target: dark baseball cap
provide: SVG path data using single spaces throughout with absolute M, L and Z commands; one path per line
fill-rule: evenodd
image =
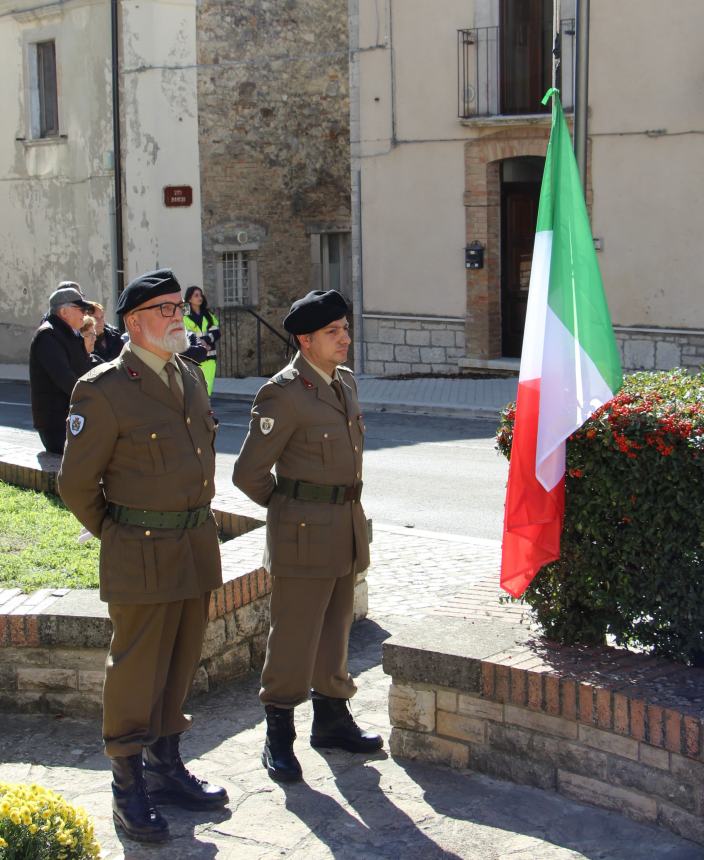
M 51 294 L 49 300 L 49 307 L 50 313 L 54 313 L 61 305 L 71 304 L 75 305 L 81 309 L 88 312 L 93 311 L 93 306 L 85 300 L 79 290 L 72 286 L 61 286 Z
M 346 316 L 349 311 L 348 305 L 342 295 L 335 290 L 323 291 L 310 291 L 305 297 L 294 302 L 291 306 L 289 313 L 283 321 L 283 326 L 289 333 L 297 335 L 310 333 L 319 330 L 334 321 Z
M 161 269 L 143 274 L 131 281 L 119 297 L 116 308 L 116 313 L 122 315 L 154 298 L 164 295 L 181 292 L 181 287 L 173 272 L 169 269 Z

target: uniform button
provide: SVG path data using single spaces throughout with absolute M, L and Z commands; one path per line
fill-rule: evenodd
M 201 453 L 201 449 L 199 446 L 197 449 L 197 453 L 199 456 L 202 452 Z
M 359 449 L 357 445 L 354 446 L 354 451 L 357 452 L 358 452 Z
M 324 433 L 323 436 L 323 438 L 327 439 L 328 437 L 328 433 Z
M 151 531 L 150 530 L 146 530 L 145 532 L 145 536 L 149 536 L 151 535 Z
M 352 421 L 350 420 L 348 420 L 348 427 L 351 427 L 352 425 Z
M 189 424 L 191 423 L 191 421 L 190 417 L 187 417 L 186 419 L 186 423 Z
M 356 475 L 357 479 L 360 479 L 361 477 L 361 473 L 357 472 Z
M 157 434 L 155 433 L 151 433 L 151 439 L 155 439 L 157 438 Z
M 302 527 L 306 527 L 306 523 L 305 522 L 301 522 L 300 525 Z
M 203 482 L 203 486 L 205 487 L 206 485 L 207 487 L 208 481 L 206 478 Z

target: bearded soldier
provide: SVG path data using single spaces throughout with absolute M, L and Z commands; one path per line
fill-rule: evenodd
M 107 660 L 103 699 L 103 734 L 106 753 L 112 760 L 113 817 L 129 836 L 143 842 L 160 842 L 169 838 L 168 824 L 154 804 L 170 803 L 189 809 L 212 809 L 228 803 L 226 790 L 199 780 L 186 769 L 179 754 L 179 736 L 192 722 L 182 709 L 199 662 L 211 591 L 222 583 L 217 527 L 209 505 L 214 493 L 215 426 L 202 373 L 196 364 L 176 355 L 188 347 L 183 321 L 185 309 L 178 281 L 169 269 L 147 273 L 131 282 L 121 295 L 116 310 L 123 317 L 131 341 L 115 360 L 97 366 L 78 382 L 73 392 L 68 420 L 67 443 L 59 475 L 60 495 L 82 524 L 100 540 L 100 594 L 107 604 L 114 631 Z
M 348 641 L 352 620 L 356 574 L 369 566 L 369 549 L 366 518 L 361 503 L 364 426 L 353 373 L 344 366 L 350 343 L 346 301 L 337 291 L 314 291 L 293 303 L 283 325 L 295 337 L 300 351 L 291 364 L 265 384 L 255 397 L 249 431 L 234 469 L 233 482 L 253 500 L 267 508 L 267 534 L 265 566 L 272 575 L 271 622 L 259 696 L 266 711 L 267 733 L 261 761 L 275 781 L 301 780 L 301 767 L 292 749 L 295 736 L 294 708 L 312 695 L 314 718 L 310 741 L 315 748 L 341 748 L 351 752 L 370 753 L 382 748 L 382 737 L 359 729 L 347 705 L 357 689 L 347 669 Z

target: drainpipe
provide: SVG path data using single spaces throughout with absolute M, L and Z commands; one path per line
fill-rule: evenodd
M 576 45 L 575 117 L 574 136 L 574 148 L 578 169 L 583 190 L 586 195 L 586 160 L 588 116 L 588 74 L 589 52 L 589 20 L 590 4 L 589 0 L 577 0 Z
M 119 298 L 124 289 L 124 261 L 122 205 L 122 171 L 120 117 L 119 71 L 119 24 L 120 0 L 111 0 L 111 32 L 112 54 L 112 107 L 113 141 L 114 189 L 114 270 L 115 299 Z

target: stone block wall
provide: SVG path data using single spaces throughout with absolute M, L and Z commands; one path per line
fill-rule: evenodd
M 199 140 L 201 179 L 204 285 L 209 297 L 215 293 L 217 259 L 222 248 L 237 249 L 246 233 L 245 247 L 254 249 L 258 266 L 258 299 L 255 310 L 278 328 L 292 301 L 311 290 L 311 234 L 320 228 L 350 231 L 349 54 L 347 3 L 342 0 L 282 0 L 281 4 L 250 0 L 236 3 L 204 0 L 197 5 Z M 240 372 L 247 376 L 256 373 L 254 326 L 244 326 L 241 332 L 240 354 L 244 360 Z M 264 335 L 265 372 L 281 367 L 279 342 Z
M 616 327 L 615 332 L 624 371 L 631 372 L 644 370 L 649 371 L 667 370 L 676 367 L 682 367 L 697 373 L 704 365 L 704 332 L 631 327 Z
M 386 376 L 405 374 L 449 374 L 458 372 L 458 362 L 465 354 L 465 322 L 460 319 L 365 314 L 363 319 L 364 333 L 364 372 L 371 375 Z
M 471 769 L 496 777 L 559 792 L 571 798 L 620 812 L 640 821 L 659 825 L 704 845 L 704 698 L 704 672 L 616 649 L 572 649 L 521 640 L 515 629 L 497 631 L 496 624 L 441 619 L 436 626 L 426 623 L 421 630 L 408 630 L 384 644 L 384 669 L 393 679 L 389 694 L 389 711 L 392 727 L 390 748 L 393 755 Z

